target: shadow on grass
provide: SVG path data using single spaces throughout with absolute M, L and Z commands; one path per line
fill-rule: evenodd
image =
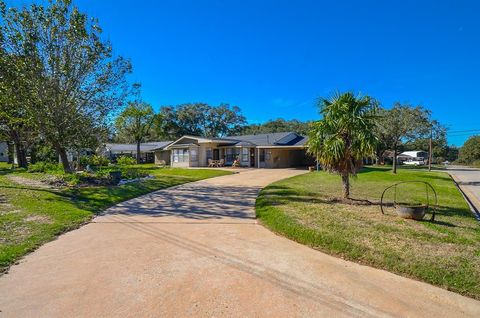
M 134 182 L 119 186 L 98 186 L 80 187 L 64 188 L 60 189 L 40 188 L 16 185 L 0 185 L 0 188 L 50 193 L 55 196 L 43 198 L 42 200 L 49 201 L 56 201 L 60 198 L 64 201 L 68 201 L 76 207 L 93 213 L 98 214 L 103 210 L 118 203 L 155 191 L 182 184 L 194 180 L 173 176 L 161 176 L 163 177 L 141 182 Z
M 60 189 L 49 188 L 29 187 L 25 186 L 5 185 L 0 185 L 0 188 L 11 189 L 26 190 L 33 191 L 48 192 L 54 194 L 59 194 L 61 195 L 62 190 Z
M 310 192 L 299 192 L 291 188 L 284 186 L 274 184 L 269 186 L 260 193 L 263 199 L 260 203 L 261 206 L 279 206 L 290 202 L 333 205 L 337 204 L 355 206 L 377 206 L 381 214 L 380 207 L 381 205 L 379 201 L 372 201 L 361 199 L 352 198 L 348 201 L 338 198 L 325 198 L 319 197 L 318 193 Z M 465 227 L 443 220 L 438 220 L 439 216 L 451 217 L 472 218 L 472 213 L 468 207 L 462 208 L 454 208 L 443 205 L 435 206 L 436 221 L 429 221 L 433 206 L 430 207 L 426 217 L 423 221 L 450 227 L 470 228 L 472 227 Z M 395 206 L 394 202 L 387 202 L 389 201 L 383 203 L 384 207 L 390 208 L 394 208 Z

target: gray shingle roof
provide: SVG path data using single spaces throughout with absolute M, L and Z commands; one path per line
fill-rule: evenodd
M 109 143 L 105 145 L 107 149 L 112 152 L 136 152 L 136 144 L 117 144 Z M 163 148 L 171 143 L 171 141 L 163 141 L 159 142 L 153 142 L 141 143 L 140 146 L 140 151 L 143 152 L 151 152 L 159 149 L 163 149 Z
M 304 145 L 307 140 L 307 137 L 299 135 L 293 132 L 282 132 L 278 133 L 272 133 L 251 135 L 233 136 L 228 136 L 221 139 L 230 139 L 233 141 L 238 141 L 237 146 L 240 142 L 243 143 L 248 143 L 257 146 L 300 146 Z

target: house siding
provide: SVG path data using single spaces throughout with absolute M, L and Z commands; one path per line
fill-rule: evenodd
M 0 162 L 8 162 L 9 158 L 8 157 L 8 144 L 5 142 L 0 142 Z
M 155 164 L 159 164 L 162 161 L 164 161 L 166 165 L 169 165 L 170 163 L 171 158 L 171 154 L 169 150 L 159 150 L 155 151 Z

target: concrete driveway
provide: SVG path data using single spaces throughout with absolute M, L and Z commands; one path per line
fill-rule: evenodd
M 0 277 L 0 317 L 281 317 L 389 317 L 480 317 L 480 302 L 422 283 L 379 270 L 335 258 L 271 233 L 255 221 L 253 205 L 259 189 L 273 181 L 303 173 L 297 170 L 249 170 L 239 174 L 215 178 L 156 192 L 115 206 L 89 224 L 41 247 L 11 269 L 9 274 Z

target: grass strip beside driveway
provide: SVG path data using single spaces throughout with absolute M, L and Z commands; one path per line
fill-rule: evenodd
M 44 243 L 67 231 L 77 228 L 90 220 L 97 213 L 117 203 L 154 191 L 207 178 L 230 174 L 231 172 L 226 171 L 201 169 L 182 169 L 156 168 L 152 166 L 140 165 L 140 169 L 147 169 L 155 178 L 140 182 L 135 182 L 119 186 L 103 186 L 55 189 L 29 187 L 13 182 L 8 176 L 13 174 L 27 178 L 33 178 L 28 173 L 11 171 L 5 166 L 0 171 L 0 272 L 4 271 L 20 258 Z
M 392 208 L 388 208 L 389 215 L 382 215 L 378 205 L 352 205 L 342 203 L 335 199 L 340 196 L 341 186 L 340 177 L 324 172 L 316 172 L 294 177 L 274 183 L 262 190 L 256 204 L 257 216 L 264 225 L 274 231 L 298 242 L 340 257 L 421 280 L 480 300 L 480 224 L 476 221 L 467 204 L 449 176 L 442 172 L 432 172 L 410 169 L 400 169 L 396 176 L 385 168 L 365 168 L 352 183 L 352 198 L 378 202 L 384 188 L 399 181 L 414 180 L 428 181 L 436 189 L 439 199 L 439 207 L 435 222 L 406 220 L 396 217 Z M 399 201 L 421 202 L 425 190 L 417 184 L 408 184 L 396 194 Z M 393 198 L 390 192 L 389 201 Z

